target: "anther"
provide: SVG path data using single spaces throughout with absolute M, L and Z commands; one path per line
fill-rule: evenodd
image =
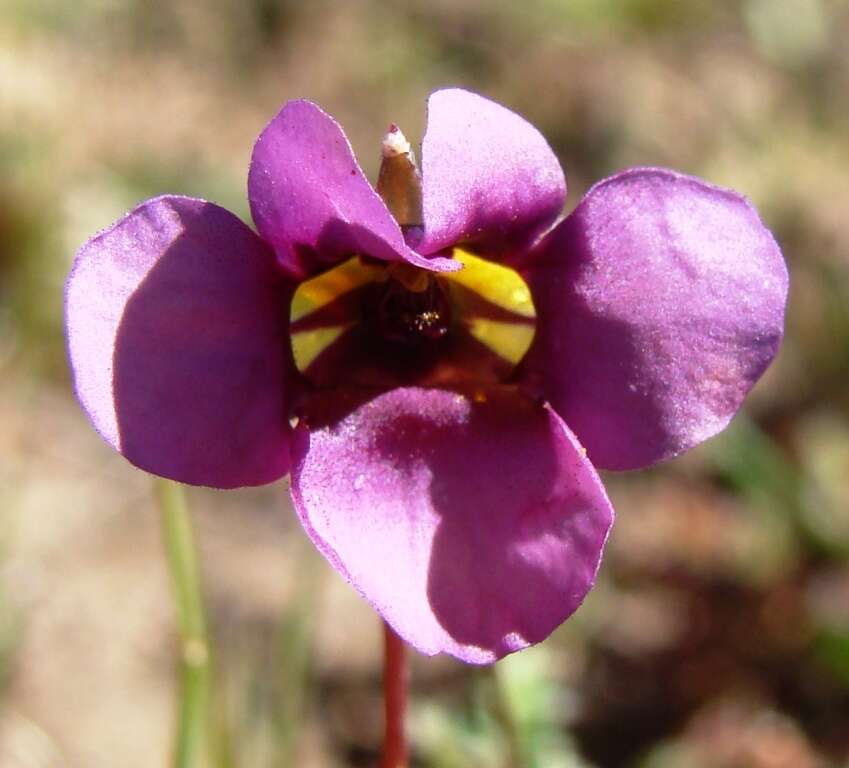
M 393 216 L 400 226 L 422 226 L 422 202 L 421 179 L 411 146 L 397 125 L 392 124 L 383 139 L 381 149 L 382 159 L 376 187 L 378 193 L 382 198 Z

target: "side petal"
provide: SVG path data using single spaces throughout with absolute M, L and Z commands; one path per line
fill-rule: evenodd
M 777 244 L 749 203 L 740 195 L 664 169 L 633 169 L 596 184 L 571 215 L 548 236 L 528 277 L 538 312 L 537 336 L 526 363 L 528 376 L 537 379 L 542 393 L 576 433 L 597 466 L 613 469 L 634 469 L 678 454 L 723 430 L 777 352 L 782 336 L 788 281 L 786 267 Z
M 248 192 L 252 215 L 261 236 L 274 247 L 283 266 L 289 273 L 302 278 L 323 270 L 337 261 L 358 254 L 388 261 L 407 261 L 421 267 L 437 271 L 459 269 L 452 260 L 441 257 L 425 259 L 407 246 L 400 228 L 379 196 L 368 182 L 354 156 L 350 143 L 339 124 L 312 102 L 301 100 L 287 103 L 262 132 L 254 146 L 248 181 Z
M 290 432 L 287 409 L 289 357 L 287 334 L 288 289 L 271 252 L 245 224 L 224 209 L 204 201 L 179 197 L 162 197 L 146 202 L 80 248 L 67 283 L 65 312 L 69 355 L 78 398 L 100 434 L 132 463 L 150 472 L 187 483 L 225 488 L 270 482 L 288 472 Z
M 435 91 L 429 98 L 427 127 L 422 146 L 423 205 L 424 233 L 418 248 L 421 253 L 432 253 L 453 245 L 468 245 L 469 249 L 495 258 L 523 248 L 552 223 L 562 209 L 566 193 L 566 182 L 557 158 L 539 131 L 521 117 L 495 102 L 461 89 Z
M 487 663 L 541 640 L 576 610 L 593 583 L 613 515 L 601 482 L 572 434 L 552 410 L 511 394 L 476 402 L 445 390 L 395 389 L 359 407 L 333 426 L 297 434 L 291 488 L 297 512 L 310 538 L 333 565 L 408 642 L 427 655 L 446 652 L 470 663 Z

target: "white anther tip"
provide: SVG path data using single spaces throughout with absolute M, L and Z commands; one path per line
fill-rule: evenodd
M 382 141 L 382 157 L 389 158 L 410 153 L 411 149 L 410 144 L 398 126 L 393 124 L 385 135 Z

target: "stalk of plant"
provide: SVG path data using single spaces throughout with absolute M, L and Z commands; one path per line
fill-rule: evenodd
M 383 677 L 384 715 L 385 720 L 384 737 L 381 759 L 381 768 L 404 768 L 407 763 L 407 747 L 405 731 L 405 719 L 407 704 L 407 693 L 408 677 L 405 644 L 385 621 L 383 625 L 384 637 Z
M 209 709 L 210 677 L 209 644 L 191 519 L 183 488 L 173 481 L 157 479 L 156 488 L 161 516 L 162 532 L 173 591 L 179 631 L 181 680 L 178 696 L 179 714 L 173 763 L 174 768 L 202 768 L 209 764 Z

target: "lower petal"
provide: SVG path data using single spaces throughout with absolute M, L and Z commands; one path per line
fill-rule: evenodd
M 295 506 L 308 535 L 331 563 L 409 643 L 427 655 L 445 651 L 467 662 L 486 663 L 540 641 L 576 610 L 593 583 L 614 514 L 598 477 L 573 435 L 551 409 L 503 392 L 473 399 L 445 390 L 396 389 L 360 406 L 330 426 L 298 433 L 293 451 L 292 490 Z
M 145 202 L 112 227 L 86 243 L 78 253 L 66 287 L 66 319 L 69 353 L 78 398 L 100 434 L 132 463 L 149 472 L 188 483 L 222 488 L 267 483 L 285 474 L 289 466 L 287 291 L 272 253 L 246 225 L 224 209 L 204 201 L 178 197 L 163 197 Z

